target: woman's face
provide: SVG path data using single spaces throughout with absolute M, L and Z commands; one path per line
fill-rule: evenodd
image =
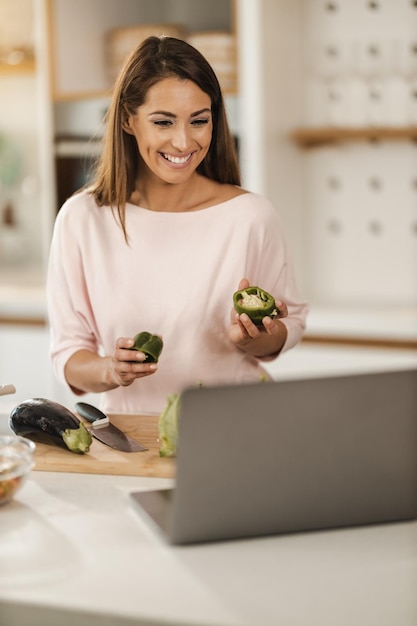
M 136 114 L 130 115 L 124 127 L 125 131 L 133 135 L 136 139 L 141 157 L 148 171 L 165 182 L 174 184 L 186 181 L 204 159 L 210 147 L 213 127 L 210 97 L 193 82 L 189 80 L 182 80 L 176 77 L 170 77 L 160 81 L 149 89 L 144 104 L 137 109 Z

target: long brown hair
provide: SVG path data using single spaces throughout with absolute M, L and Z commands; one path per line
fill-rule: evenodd
M 212 141 L 207 155 L 197 170 L 202 175 L 222 183 L 241 185 L 240 174 L 234 141 L 229 129 L 223 97 L 218 80 L 212 68 L 202 54 L 185 41 L 170 37 L 153 37 L 148 38 L 134 50 L 125 63 L 116 82 L 110 107 L 106 116 L 107 126 L 102 154 L 98 163 L 96 177 L 89 189 L 99 206 L 108 205 L 117 210 L 121 226 L 126 239 L 125 206 L 134 190 L 138 171 L 139 154 L 135 137 L 123 130 L 123 123 L 130 114 L 135 114 L 138 107 L 144 104 L 149 88 L 164 78 L 175 76 L 192 81 L 211 98 L 213 126 Z

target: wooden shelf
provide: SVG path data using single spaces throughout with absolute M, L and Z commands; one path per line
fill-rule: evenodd
M 387 338 L 379 338 L 356 336 L 347 337 L 342 335 L 314 334 L 307 334 L 302 339 L 302 344 L 310 344 L 327 345 L 340 346 L 355 347 L 396 349 L 417 351 L 417 339 Z
M 314 148 L 324 145 L 350 141 L 417 141 L 417 126 L 412 126 L 408 127 L 365 127 L 361 128 L 345 127 L 324 127 L 298 128 L 293 131 L 290 136 L 293 141 L 301 147 L 306 148 Z
M 0 63 L 0 76 L 4 76 L 26 74 L 34 73 L 36 68 L 35 60 L 28 60 L 21 63 L 13 65 L 14 64 Z

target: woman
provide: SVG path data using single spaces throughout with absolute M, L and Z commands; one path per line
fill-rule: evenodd
M 263 359 L 270 359 L 296 344 L 302 335 L 307 309 L 298 299 L 292 268 L 277 212 L 268 201 L 241 188 L 234 143 L 228 128 L 222 95 L 216 76 L 204 57 L 186 42 L 172 38 L 150 37 L 130 55 L 116 83 L 108 116 L 104 148 L 94 183 L 66 201 L 58 215 L 52 240 L 47 288 L 53 365 L 58 378 L 68 384 L 76 394 L 103 392 L 102 408 L 111 413 L 158 414 L 165 405 L 167 395 L 194 384 L 242 383 L 261 379 Z M 277 318 L 264 317 L 261 330 L 245 314 L 239 315 L 232 309 L 232 293 L 249 285 L 258 285 L 275 296 L 279 314 Z M 158 364 L 146 363 L 144 353 L 131 350 L 134 335 L 144 330 L 161 336 L 165 344 Z

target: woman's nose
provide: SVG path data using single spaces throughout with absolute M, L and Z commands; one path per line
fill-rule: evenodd
M 176 149 L 181 152 L 185 152 L 189 146 L 189 136 L 187 128 L 178 126 L 174 130 L 171 141 L 172 145 Z

